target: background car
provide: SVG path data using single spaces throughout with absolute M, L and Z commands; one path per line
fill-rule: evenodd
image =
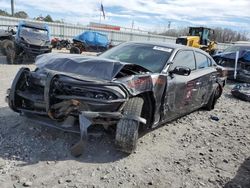
M 229 47 L 222 52 L 213 56 L 213 57 L 217 64 L 222 66 L 225 67 L 228 73 L 227 74 L 229 79 L 234 79 L 235 64 L 236 58 L 236 53 L 238 50 L 239 54 L 236 70 L 237 72 L 236 80 L 250 83 L 250 43 L 247 43 L 243 44 L 236 44 L 232 46 Z
M 139 126 L 145 129 L 153 128 L 203 107 L 209 110 L 213 109 L 216 102 L 223 90 L 223 84 L 219 78 L 218 67 L 214 61 L 208 54 L 201 50 L 174 44 L 159 43 L 153 42 L 128 42 L 122 44 L 107 51 L 97 57 L 86 57 L 75 54 L 48 54 L 40 56 L 37 59 L 35 71 L 31 71 L 27 68 L 22 68 L 17 74 L 7 97 L 10 108 L 17 112 L 24 114 L 44 125 L 52 125 L 58 128 L 81 133 L 81 140 L 71 149 L 74 156 L 81 154 L 83 145 L 86 140 L 88 128 L 91 125 L 100 124 L 106 127 L 116 126 L 116 134 L 115 141 L 118 148 L 123 151 L 129 153 L 133 152 L 136 148 Z M 77 126 L 73 123 L 77 120 L 79 122 Z
M 98 52 L 102 52 L 108 49 L 109 47 L 110 42 L 109 41 L 107 35 L 98 32 L 92 31 L 86 31 L 82 33 L 73 38 L 73 42 L 72 46 L 70 50 L 70 53 L 77 54 L 81 53 L 84 51 Z

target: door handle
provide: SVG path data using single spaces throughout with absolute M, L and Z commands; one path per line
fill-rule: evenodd
M 196 82 L 196 86 L 198 86 L 202 84 L 202 82 Z

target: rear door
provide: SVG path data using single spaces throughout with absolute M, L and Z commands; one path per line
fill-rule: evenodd
M 196 85 L 197 83 L 199 87 L 198 89 L 199 91 L 196 98 L 196 102 L 198 106 L 202 106 L 203 105 L 207 102 L 213 91 L 213 87 L 216 83 L 217 72 L 215 68 L 212 66 L 212 62 L 209 56 L 208 56 L 201 52 L 197 51 L 195 51 L 195 56 L 197 67 L 197 80 Z

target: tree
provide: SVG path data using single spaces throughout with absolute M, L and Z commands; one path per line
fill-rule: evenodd
M 12 16 L 7 12 L 5 11 L 0 9 L 0 16 Z
M 20 18 L 24 18 L 24 19 L 28 18 L 28 14 L 24 11 L 19 11 L 15 13 L 14 16 L 15 17 Z
M 48 22 L 53 22 L 53 20 L 51 16 L 49 15 L 48 15 L 42 20 Z

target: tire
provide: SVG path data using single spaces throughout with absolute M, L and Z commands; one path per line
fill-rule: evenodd
M 204 106 L 204 110 L 205 109 L 209 111 L 213 110 L 218 99 L 221 95 L 222 93 L 221 87 L 218 85 L 214 91 L 212 93 L 207 104 Z
M 67 50 L 70 50 L 72 48 L 71 44 L 67 44 L 66 47 Z
M 117 149 L 130 154 L 134 151 L 135 151 L 137 143 L 138 137 L 139 122 L 137 121 L 126 118 L 122 118 L 118 123 L 116 128 L 116 132 L 115 143 L 117 147 Z M 141 116 L 142 108 L 144 103 L 143 99 L 138 97 L 134 97 L 129 100 L 125 105 L 123 109 L 123 114 L 126 115 Z
M 14 64 L 15 56 L 15 46 L 13 41 L 9 40 L 4 40 L 2 41 L 3 51 L 4 55 L 6 55 L 8 64 Z
M 72 48 L 71 46 L 70 53 L 73 54 L 80 54 L 80 49 L 77 47 L 73 46 Z
M 59 43 L 56 47 L 57 50 L 61 50 L 62 48 L 62 47 Z

